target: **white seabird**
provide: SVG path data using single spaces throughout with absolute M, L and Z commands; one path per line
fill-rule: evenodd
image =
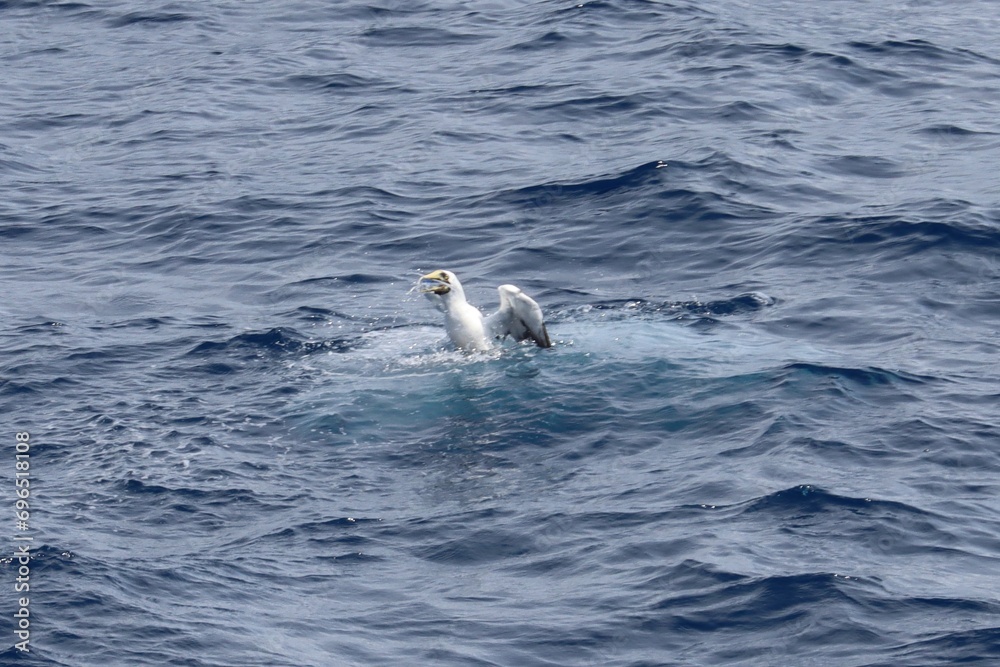
M 457 348 L 469 351 L 485 351 L 491 347 L 491 340 L 509 336 L 517 341 L 532 339 L 540 348 L 552 347 L 539 305 L 515 286 L 507 284 L 498 287 L 500 304 L 497 312 L 485 318 L 479 310 L 467 302 L 461 283 L 452 271 L 438 270 L 420 277 L 417 288 L 440 310 L 445 314 L 445 326 L 450 339 Z

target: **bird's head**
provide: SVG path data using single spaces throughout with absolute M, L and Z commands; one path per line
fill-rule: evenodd
M 453 272 L 445 270 L 436 270 L 421 277 L 418 283 L 418 288 L 421 293 L 428 295 L 444 296 L 453 291 L 461 292 L 462 288 L 456 276 Z

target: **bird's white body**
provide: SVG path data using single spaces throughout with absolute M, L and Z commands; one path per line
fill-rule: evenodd
M 500 297 L 500 309 L 486 319 L 476 307 L 468 303 L 461 284 L 453 272 L 440 270 L 423 276 L 419 284 L 420 289 L 445 316 L 445 325 L 449 338 L 457 348 L 469 351 L 484 351 L 492 348 L 494 340 L 509 336 L 519 341 L 530 338 L 541 347 L 551 347 L 540 308 L 537 303 L 513 285 L 501 285 L 498 289 Z
M 459 303 L 453 297 L 451 307 L 445 310 L 445 327 L 450 338 L 456 347 L 467 350 L 484 351 L 492 346 L 487 338 L 484 318 L 481 312 L 475 307 L 463 300 Z

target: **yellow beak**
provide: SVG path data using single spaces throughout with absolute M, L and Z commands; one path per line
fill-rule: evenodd
M 420 293 L 432 293 L 440 295 L 447 293 L 450 289 L 446 275 L 441 271 L 435 271 L 421 277 L 418 284 Z

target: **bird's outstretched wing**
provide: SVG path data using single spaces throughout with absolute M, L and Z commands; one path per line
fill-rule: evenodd
M 531 338 L 539 347 L 547 348 L 552 346 L 544 324 L 542 313 L 538 304 L 514 285 L 500 285 L 498 289 L 500 300 L 499 310 L 486 319 L 487 329 L 492 336 L 498 338 L 511 336 L 516 342 Z

